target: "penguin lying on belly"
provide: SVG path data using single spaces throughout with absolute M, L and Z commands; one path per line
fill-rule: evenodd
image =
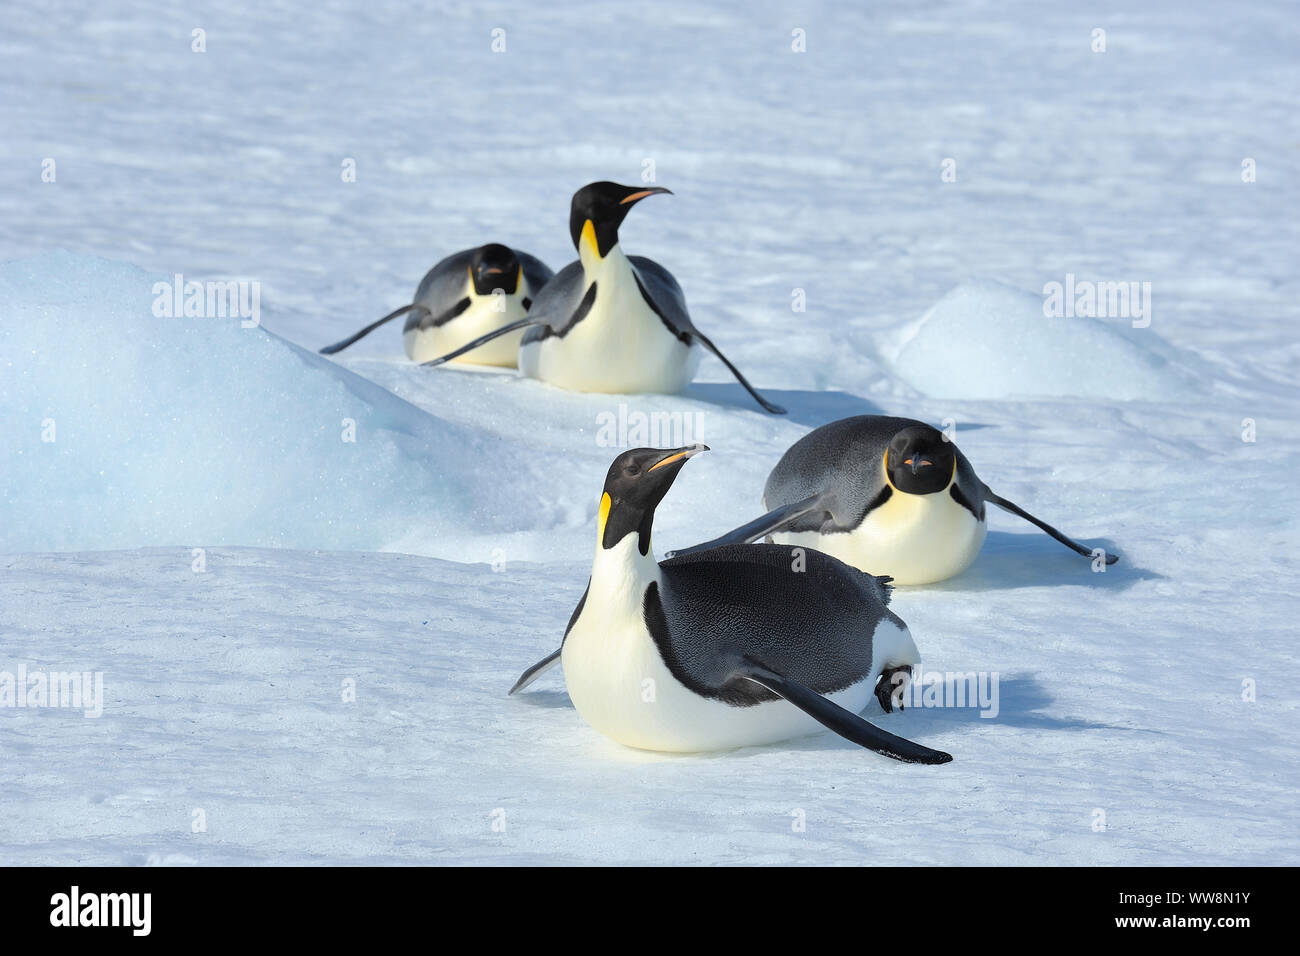
M 789 448 L 768 477 L 763 497 L 769 513 L 712 541 L 673 553 L 677 556 L 695 554 L 718 546 L 741 544 L 767 536 L 777 543 L 815 548 L 871 574 L 889 574 L 900 585 L 933 583 L 962 573 L 975 559 L 987 534 L 985 503 L 992 503 L 1027 520 L 1079 554 L 1093 558 L 1092 551 L 992 491 L 977 475 L 966 457 L 935 428 L 913 419 L 866 415 L 843 419 L 815 429 Z M 1115 564 L 1119 555 L 1106 555 L 1106 564 Z
M 562 663 L 567 689 L 578 713 L 596 730 L 628 747 L 679 752 L 718 750 L 780 741 L 828 728 L 856 744 L 901 761 L 936 764 L 951 761 L 951 756 L 882 731 L 858 715 L 874 696 L 889 713 L 920 656 L 904 622 L 888 609 L 889 579 L 865 574 L 819 552 L 772 545 L 736 545 L 659 563 L 652 554 L 650 540 L 654 512 L 685 462 L 706 447 L 695 445 L 673 450 L 637 449 L 620 454 L 609 469 L 598 513 L 596 552 L 588 585 L 571 618 L 560 650 L 527 670 L 509 693 L 517 692 L 554 664 Z
M 396 310 L 344 340 L 319 350 L 327 356 L 341 351 L 393 319 L 409 313 L 402 336 L 407 357 L 422 363 L 517 322 L 528 312 L 536 295 L 554 275 L 548 266 L 529 254 L 494 243 L 450 255 L 432 267 L 420 284 L 412 303 Z M 523 332 L 503 336 L 465 362 L 514 368 Z
M 518 367 L 523 374 L 569 390 L 602 393 L 678 393 L 692 381 L 701 357 L 701 346 L 716 355 L 750 394 L 768 413 L 783 414 L 785 410 L 764 398 L 710 340 L 693 325 L 679 284 L 667 269 L 646 257 L 625 255 L 619 244 L 618 228 L 632 207 L 649 196 L 671 192 L 661 187 L 643 188 L 599 181 L 579 189 L 571 201 L 570 236 L 580 258 L 563 269 L 538 293 L 527 316 L 486 334 L 424 365 L 432 367 L 455 359 L 500 337 L 526 329 L 519 350 Z

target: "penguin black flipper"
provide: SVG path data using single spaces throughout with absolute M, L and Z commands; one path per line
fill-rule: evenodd
M 904 762 L 936 765 L 950 762 L 954 758 L 948 753 L 932 749 L 884 731 L 798 682 L 788 679 L 753 661 L 747 660 L 735 670 L 735 676 L 751 681 L 778 695 L 845 739 L 882 755 Z
M 771 414 L 786 414 L 787 410 L 783 407 L 769 401 L 758 392 L 738 369 L 705 335 L 697 331 L 693 334 L 698 341 L 716 356 L 732 373 L 743 387 L 748 391 L 758 404 Z
M 334 354 L 346 348 L 392 319 L 409 312 L 415 313 L 407 320 L 406 329 L 422 322 L 425 326 L 441 324 L 458 313 L 447 314 L 462 302 L 461 311 L 470 304 L 462 295 L 466 283 L 465 272 L 473 260 L 474 250 L 463 250 L 446 257 L 434 265 L 421 280 L 412 304 L 402 307 L 363 329 L 349 338 L 320 350 L 320 354 Z
M 793 522 L 813 512 L 825 513 L 827 494 L 819 492 L 804 499 L 777 508 L 715 539 L 688 548 L 666 552 L 665 557 L 670 558 L 689 555 L 726 545 L 751 543 L 773 533 L 780 531 Z
M 646 302 L 672 332 L 687 343 L 694 339 L 720 359 L 762 408 L 773 414 L 786 414 L 786 409 L 769 401 L 760 394 L 714 344 L 692 324 L 681 287 L 669 271 L 653 260 L 640 256 L 628 256 L 635 269 L 639 288 Z
M 643 298 L 668 329 L 685 342 L 689 343 L 691 337 L 698 332 L 690 319 L 683 292 L 679 284 L 668 270 L 653 260 L 643 256 L 632 255 L 627 258 L 633 266 L 637 284 Z
M 320 349 L 318 354 L 332 355 L 350 346 L 375 330 L 393 319 L 413 310 L 429 311 L 416 302 L 402 307 L 392 312 L 349 337 L 341 341 Z
M 536 679 L 560 661 L 563 645 L 563 637 L 561 646 L 545 658 L 526 669 L 510 690 L 507 695 L 512 695 L 528 686 Z M 590 588 L 590 578 L 587 587 L 571 615 L 564 633 L 566 639 L 580 615 L 585 605 Z
M 1003 509 L 1028 521 L 1036 526 L 1058 541 L 1077 553 L 1086 557 L 1093 558 L 1093 551 L 1080 544 L 1046 523 L 1021 508 L 1012 502 L 997 495 L 985 486 L 985 500 L 994 503 Z M 1104 562 L 1108 565 L 1113 565 L 1120 559 L 1118 554 L 1107 554 Z
M 548 281 L 536 295 L 529 310 L 529 317 L 538 319 L 538 324 L 524 335 L 523 344 L 529 343 L 553 336 L 565 337 L 574 326 L 584 318 L 594 302 L 594 283 L 585 283 L 583 270 L 580 262 L 572 262 L 565 266 Z
M 443 356 L 421 363 L 422 367 L 435 367 L 450 361 L 500 336 L 529 327 L 545 324 L 544 319 L 536 319 L 530 316 L 524 318 L 508 324 L 492 331 Z
M 508 692 L 508 696 L 512 695 L 528 686 L 540 676 L 560 661 L 562 648 L 558 648 L 553 652 L 525 670 Z

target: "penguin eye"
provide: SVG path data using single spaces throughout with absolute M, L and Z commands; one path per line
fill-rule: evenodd
M 639 464 L 635 463 L 631 463 L 625 467 L 625 474 L 631 477 L 635 477 L 640 474 L 641 468 Z

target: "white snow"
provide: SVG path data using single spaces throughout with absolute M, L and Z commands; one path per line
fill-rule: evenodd
M 1294 51 L 1300 30 L 1288 4 L 1111 6 L 835 4 L 611 8 L 597 4 L 322 8 L 309 20 L 247 1 L 169 9 L 66 1 L 7 11 L 0 54 L 0 519 L 0 670 L 103 672 L 105 713 L 0 707 L 0 863 L 597 862 L 1224 864 L 1300 862 L 1300 699 L 1296 651 L 1300 157 L 1288 136 L 1300 82 Z M 666 411 L 711 451 L 691 461 L 658 512 L 656 551 L 694 543 L 755 516 L 767 472 L 792 441 L 824 421 L 869 411 L 954 423 L 958 443 L 993 489 L 1076 537 L 1123 555 L 1105 574 L 1012 516 L 995 512 L 982 556 L 958 579 L 894 594 L 929 670 L 1000 674 L 999 716 L 952 708 L 867 715 L 888 729 L 955 754 L 944 768 L 901 766 L 829 736 L 714 755 L 660 756 L 619 748 L 580 722 L 555 671 L 515 699 L 504 693 L 522 669 L 555 648 L 589 571 L 600 482 L 620 443 L 608 423 Z M 680 279 L 697 323 L 788 416 L 764 415 L 712 357 L 682 396 L 577 395 L 507 373 L 412 367 L 392 326 L 329 361 L 312 353 L 409 300 L 423 272 L 446 253 L 491 240 L 517 244 L 558 268 L 569 261 L 568 196 L 589 180 L 639 181 L 647 159 L 674 194 L 636 208 L 621 231 L 627 253 L 654 256 Z M 231 319 L 153 316 L 152 285 L 175 275 L 260 282 L 262 328 Z M 1065 278 L 1152 283 L 1152 320 L 1043 316 L 1040 289 Z M 506 29 L 507 53 L 491 53 L 492 28 Z M 790 51 L 792 29 L 807 30 L 807 53 Z M 1107 29 L 1106 53 L 1089 50 L 1094 27 Z
M 1169 351 L 1147 328 L 1126 336 L 1117 324 L 1088 316 L 1044 316 L 1044 295 L 1027 293 L 987 280 L 959 286 L 929 310 L 915 326 L 905 331 L 905 339 L 894 361 L 898 375 L 921 393 L 938 398 L 1005 399 L 1032 397 L 1082 397 L 1124 400 L 1174 400 L 1189 396 L 1193 385 L 1160 353 Z

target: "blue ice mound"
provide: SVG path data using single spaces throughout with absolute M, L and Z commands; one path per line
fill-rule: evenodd
M 354 374 L 238 318 L 157 316 L 156 278 L 124 263 L 60 253 L 0 264 L 0 429 L 6 445 L 0 460 L 0 551 L 95 550 L 158 545 L 229 544 L 301 548 L 381 550 L 408 536 L 414 525 L 434 540 L 495 522 L 474 508 L 477 472 L 501 464 L 500 441 L 442 421 Z
M 1044 314 L 1044 295 L 1025 292 L 988 279 L 961 285 L 945 296 L 906 332 L 895 357 L 895 372 L 914 388 L 931 397 L 949 399 L 1000 399 L 1086 397 L 1114 400 L 1174 401 L 1191 393 L 1192 380 L 1178 354 L 1151 328 L 1133 328 L 1131 318 L 1051 317 Z

